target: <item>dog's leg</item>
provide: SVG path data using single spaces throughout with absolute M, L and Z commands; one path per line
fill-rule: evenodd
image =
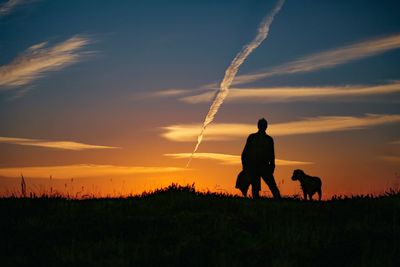
M 319 201 L 321 201 L 322 195 L 322 191 L 320 187 L 317 192 L 318 194 Z

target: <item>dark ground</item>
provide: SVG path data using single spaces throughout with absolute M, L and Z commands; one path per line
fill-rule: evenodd
M 400 266 L 400 193 L 395 193 L 376 198 L 356 197 L 311 203 L 292 199 L 277 201 L 269 199 L 253 200 L 221 195 L 195 193 L 192 187 L 172 187 L 145 196 L 120 199 L 104 199 L 70 200 L 62 198 L 8 198 L 0 199 L 1 266 L 167 266 L 171 265 L 188 266 Z

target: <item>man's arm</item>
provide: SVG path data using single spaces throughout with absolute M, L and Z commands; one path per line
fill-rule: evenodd
M 274 173 L 275 167 L 275 158 L 274 143 L 272 136 L 271 139 L 272 146 L 271 157 L 272 155 L 271 159 L 272 173 Z
M 245 169 L 246 166 L 248 166 L 248 157 L 250 138 L 251 140 L 250 136 L 251 138 L 250 134 L 249 137 L 247 139 L 245 146 L 241 155 L 242 168 Z

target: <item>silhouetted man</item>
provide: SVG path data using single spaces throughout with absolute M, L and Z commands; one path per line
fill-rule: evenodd
M 259 192 L 261 189 L 261 181 L 260 177 L 262 177 L 270 189 L 275 199 L 276 198 L 280 198 L 280 193 L 278 189 L 273 175 L 275 167 L 275 158 L 273 138 L 265 133 L 269 123 L 263 118 L 258 121 L 258 132 L 249 135 L 245 146 L 241 156 L 243 169 L 250 178 L 250 183 L 252 186 L 252 195 L 254 199 L 259 198 Z

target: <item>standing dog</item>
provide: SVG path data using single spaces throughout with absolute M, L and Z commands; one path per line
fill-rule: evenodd
M 321 200 L 322 194 L 321 188 L 322 186 L 321 178 L 317 177 L 310 176 L 304 173 L 305 172 L 299 169 L 295 169 L 293 173 L 292 178 L 293 181 L 297 181 L 296 180 L 300 181 L 301 187 L 304 195 L 304 199 L 307 200 L 307 194 L 309 198 L 309 200 L 312 200 L 312 196 L 316 193 L 318 193 L 319 200 Z

